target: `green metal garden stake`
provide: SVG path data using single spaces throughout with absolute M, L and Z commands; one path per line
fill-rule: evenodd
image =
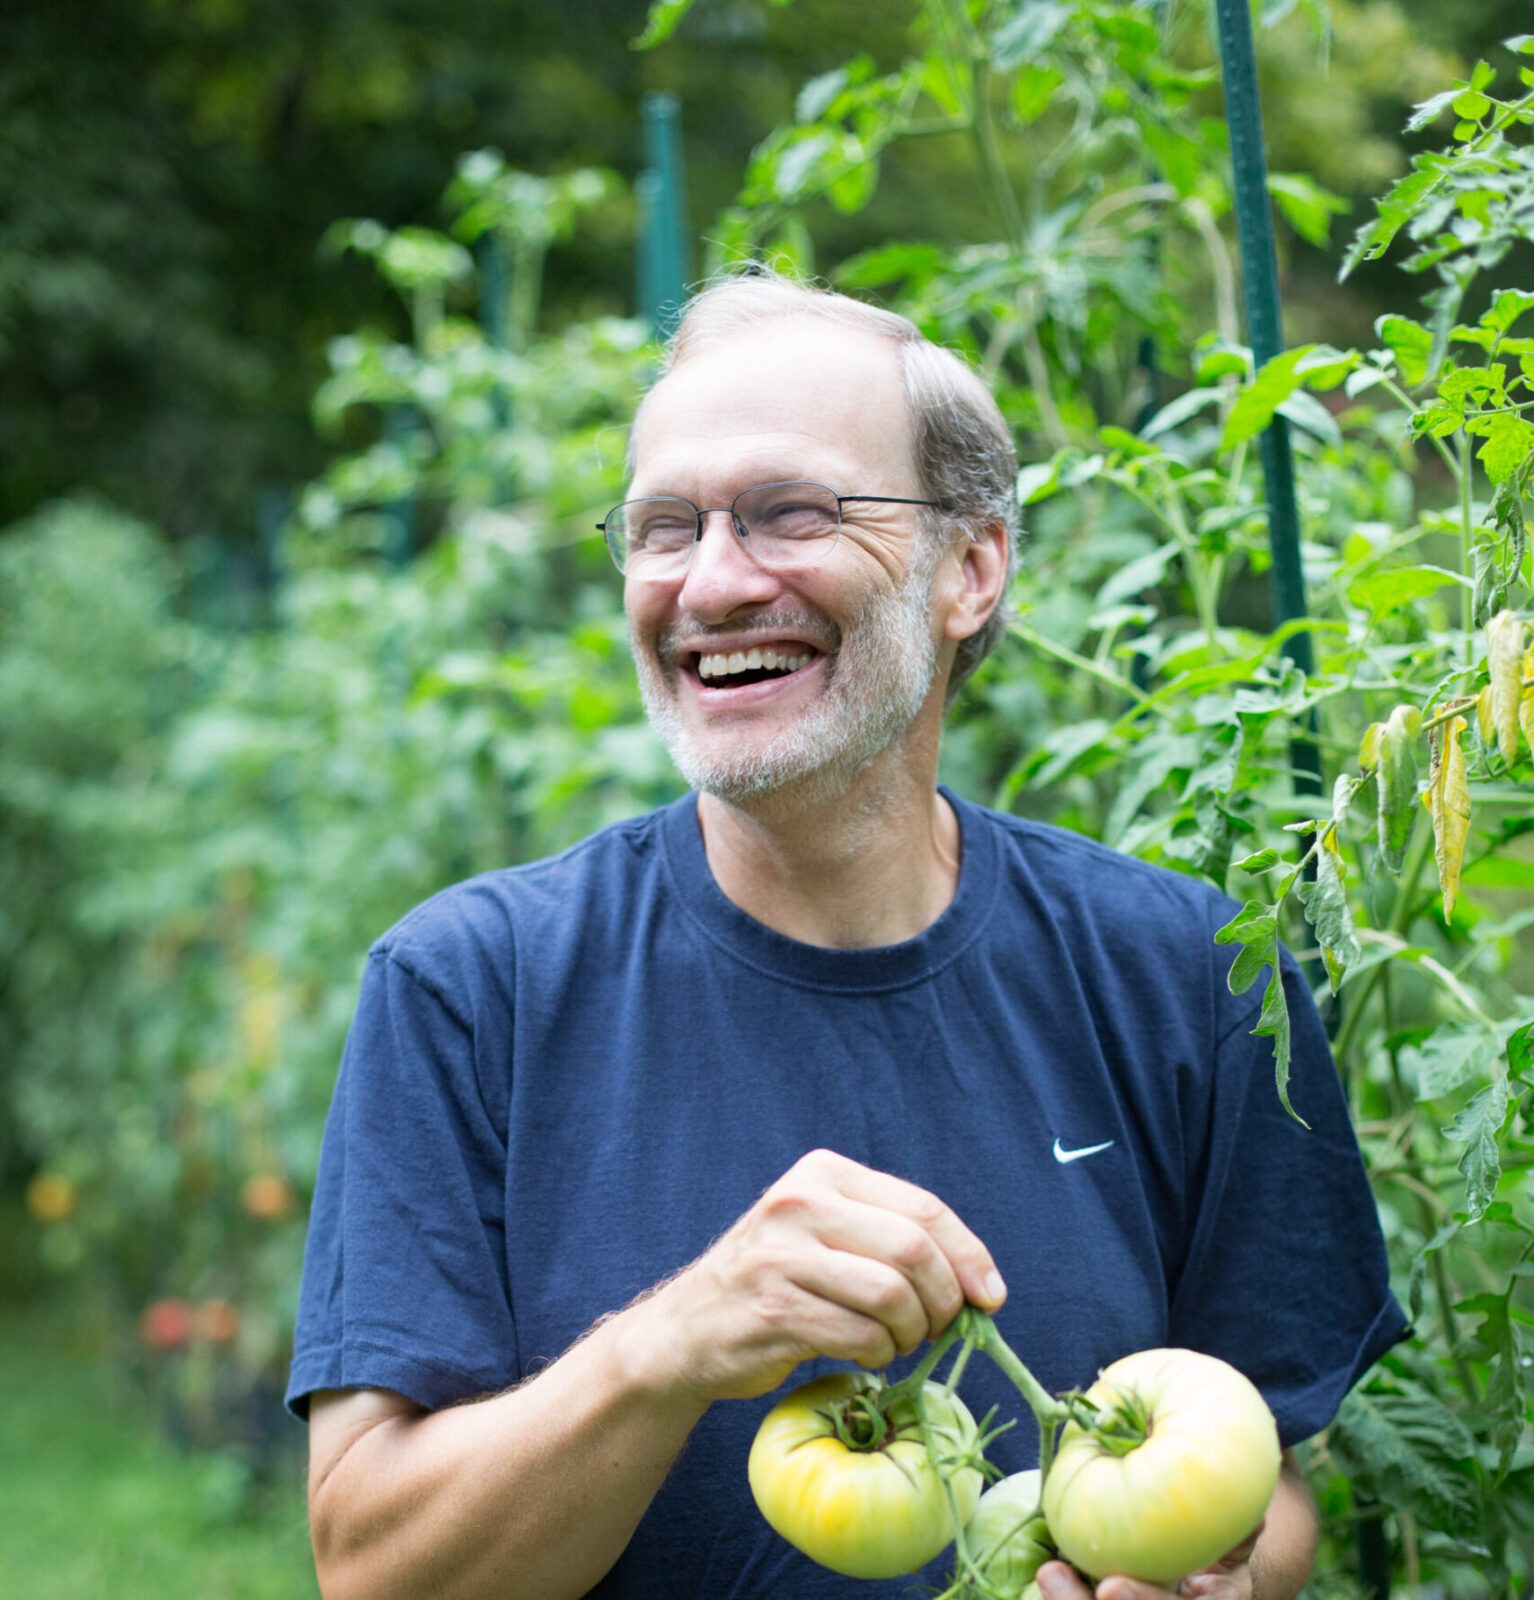
M 1245 308 L 1253 360 L 1258 367 L 1283 351 L 1275 237 L 1269 193 L 1249 0 L 1215 0 L 1233 175 Z M 1275 626 L 1308 616 L 1300 542 L 1292 453 L 1286 418 L 1276 414 L 1259 441 L 1267 495 L 1272 563 L 1270 580 Z M 1389 1551 L 1378 1522 L 1360 1522 L 1357 1544 L 1361 1582 L 1371 1600 L 1388 1600 L 1390 1589 Z M 1324 794 L 1320 754 L 1311 717 L 1308 736 L 1297 736 L 1290 745 L 1297 793 Z M 1309 676 L 1314 670 L 1313 646 L 1309 631 L 1298 631 L 1282 646 L 1287 657 Z M 1338 997 L 1334 997 L 1326 1020 L 1332 1033 L 1342 1018 Z
M 647 168 L 635 186 L 643 217 L 638 267 L 638 296 L 640 311 L 648 317 L 658 339 L 668 336 L 681 310 L 690 273 L 686 198 L 678 101 L 671 95 L 655 94 L 644 97 L 642 111 Z
M 1215 0 L 1222 63 L 1248 335 L 1255 364 L 1260 367 L 1283 351 L 1275 239 L 1269 193 L 1249 0 Z M 1275 627 L 1308 615 L 1300 544 L 1292 449 L 1286 419 L 1276 414 L 1259 441 L 1266 491 L 1272 561 L 1270 581 Z M 1300 738 L 1292 746 L 1296 787 L 1301 793 L 1322 793 L 1320 754 L 1313 738 Z M 1308 631 L 1298 631 L 1282 646 L 1287 657 L 1309 676 L 1314 666 L 1312 640 Z

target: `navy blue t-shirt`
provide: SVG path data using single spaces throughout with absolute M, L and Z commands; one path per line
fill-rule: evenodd
M 371 950 L 325 1136 L 305 1267 L 288 1401 L 299 1414 L 318 1388 L 389 1388 L 430 1409 L 503 1389 L 556 1358 L 594 1321 L 695 1258 L 804 1152 L 823 1146 L 933 1190 L 987 1243 L 1010 1287 L 1000 1330 L 1050 1391 L 1086 1384 L 1112 1359 L 1142 1348 L 1178 1344 L 1225 1357 L 1260 1385 L 1289 1444 L 1325 1426 L 1349 1386 L 1403 1333 L 1370 1192 L 1320 1022 L 1301 977 L 1286 974 L 1293 1024 L 1292 1100 L 1310 1130 L 1287 1117 L 1275 1090 L 1270 1040 L 1253 1037 L 1261 989 L 1232 997 L 1224 980 L 1231 953 L 1212 939 L 1234 907 L 1205 886 L 1057 829 L 986 811 L 949 795 L 963 831 L 959 887 L 945 914 L 914 940 L 884 949 L 826 950 L 781 937 L 734 907 L 712 881 L 693 798 L 598 833 L 556 858 L 471 879 L 416 908 Z M 913 1593 L 923 1575 L 871 1587 L 813 1566 L 770 1531 L 748 1496 L 746 1454 L 768 1399 L 717 1403 L 703 1418 L 622 1558 L 593 1594 L 630 1600 L 815 1600 Z M 1038 1436 L 1020 1396 L 980 1357 L 960 1385 L 977 1418 L 993 1405 L 1019 1422 L 990 1452 L 1006 1472 L 1032 1463 Z

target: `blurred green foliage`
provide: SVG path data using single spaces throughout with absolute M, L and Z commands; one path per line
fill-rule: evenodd
M 0 1099 L 0 1189 L 24 1192 L 38 1265 L 72 1285 L 185 1438 L 231 1451 L 255 1481 L 268 1457 L 319 1132 L 367 943 L 414 903 L 455 878 L 546 852 L 675 794 L 676 779 L 640 718 L 611 568 L 591 525 L 621 494 L 626 421 L 655 354 L 626 308 L 636 88 L 685 86 L 690 145 L 727 121 L 710 249 L 774 252 L 900 307 L 984 369 L 1020 439 L 1029 537 L 1011 639 L 966 690 L 945 748 L 946 775 L 968 794 L 1057 820 L 1235 893 L 1244 982 L 1282 936 L 1313 959 L 1419 1340 L 1392 1356 L 1311 1456 L 1331 1535 L 1320 1588 L 1341 1597 L 1366 1581 L 1348 1536 L 1386 1516 L 1398 1575 L 1474 1596 L 1529 1579 L 1534 1460 L 1527 1434 L 1530 1047 L 1528 725 L 1519 724 L 1530 568 L 1523 523 L 1534 456 L 1523 414 L 1534 369 L 1508 198 L 1528 164 L 1528 103 L 1468 69 L 1410 134 L 1436 185 L 1391 188 L 1336 304 L 1304 288 L 1338 271 L 1340 207 L 1403 171 L 1401 94 L 1428 96 L 1455 74 L 1397 6 L 1339 0 L 1329 11 L 1337 93 L 1317 63 L 1317 12 L 1277 4 L 1262 40 L 1284 251 L 1304 346 L 1254 372 L 1235 305 L 1225 146 L 1210 49 L 1192 13 L 1091 0 L 921 1 L 896 14 L 849 0 L 696 0 L 660 49 L 629 52 L 646 12 L 514 6 L 527 54 L 507 73 L 505 8 L 473 3 L 440 28 L 386 6 L 115 6 L 122 60 L 88 62 L 66 92 L 121 106 L 139 70 L 154 117 L 81 129 L 54 206 L 40 129 L 59 84 L 39 15 L 0 74 L 38 155 L 0 232 L 0 332 L 13 399 L 0 505 L 30 509 L 0 534 L 0 1012 L 12 1048 Z M 1266 514 L 1251 444 L 1275 413 L 1294 429 L 1319 668 L 1301 679 L 1268 629 Z M 534 177 L 493 132 L 508 103 L 560 152 L 557 174 Z M 75 242 L 69 218 L 96 208 L 112 129 L 141 184 Z M 1294 795 L 1294 740 L 1319 741 L 1331 795 Z M 64 452 L 56 429 L 111 371 L 110 401 Z M 1435 291 L 1420 313 L 1387 247 L 1400 236 Z M 230 562 L 244 528 L 266 522 L 261 584 Z M 259 514 L 258 483 L 303 479 L 287 518 Z M 238 229 L 281 197 L 293 209 L 265 247 Z M 165 229 L 140 227 L 142 195 L 157 195 Z M 1281 1066 L 1284 1017 L 1264 1012 Z
M 0 83 L 0 527 L 80 487 L 102 493 L 183 543 L 205 539 L 260 557 L 270 524 L 326 459 L 306 414 L 330 341 L 361 326 L 399 337 L 399 310 L 364 264 L 330 271 L 316 261 L 321 240 L 337 216 L 375 218 L 387 229 L 442 226 L 441 179 L 461 150 L 490 147 L 527 173 L 590 165 L 619 175 L 609 201 L 553 253 L 547 291 L 551 324 L 633 311 L 633 180 L 643 163 L 638 104 L 648 90 L 680 97 L 694 218 L 712 219 L 729 203 L 753 146 L 791 118 L 801 85 L 858 57 L 889 73 L 907 56 L 915 1 L 821 0 L 810 13 L 757 0 L 717 0 L 694 9 L 664 50 L 634 51 L 646 0 L 462 0 L 446 11 L 383 0 L 26 0 L 8 8 Z M 1446 77 L 1450 51 L 1467 59 L 1519 25 L 1514 4 L 1452 0 L 1274 0 L 1263 44 L 1266 120 L 1276 171 L 1306 173 L 1359 204 L 1402 166 L 1405 109 Z M 807 215 L 824 266 L 890 238 L 988 239 L 994 221 L 974 190 L 962 141 L 938 135 L 911 143 L 889 162 L 868 208 L 850 213 L 822 204 Z M 1341 339 L 1333 274 L 1312 246 L 1295 248 L 1289 292 L 1303 336 Z M 1186 63 L 1209 62 L 1201 9 L 1182 0 L 1165 8 Z M 1367 274 L 1350 296 L 1352 325 L 1368 326 L 1382 279 Z M 1029 160 L 1021 144 L 1011 159 L 1020 178 Z
M 167 1594 L 210 1600 L 306 1600 L 316 1596 L 302 1495 L 302 1452 L 289 1451 L 276 1478 L 252 1493 L 246 1461 L 227 1451 L 188 1453 L 163 1437 L 139 1407 L 122 1405 L 117 1374 L 78 1332 L 54 1318 L 8 1310 L 0 1320 L 0 1362 L 10 1382 L 5 1429 L 0 1432 L 0 1492 L 8 1511 L 0 1523 L 0 1559 L 10 1588 L 31 1600 L 71 1600 L 110 1593 L 118 1600 L 155 1600 Z

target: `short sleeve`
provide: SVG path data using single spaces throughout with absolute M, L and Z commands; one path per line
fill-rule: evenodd
M 1292 1027 L 1290 1101 L 1308 1128 L 1286 1113 L 1275 1085 L 1272 1039 L 1252 1034 L 1260 1007 L 1251 1005 L 1219 1042 L 1203 1139 L 1187 1191 L 1201 1198 L 1190 1222 L 1189 1248 L 1171 1305 L 1172 1342 L 1222 1357 L 1245 1372 L 1264 1391 L 1286 1446 L 1311 1436 L 1328 1424 L 1349 1388 L 1408 1330 L 1392 1291 L 1378 1214 L 1323 1026 L 1303 977 L 1286 953 L 1283 974 Z
M 305 1258 L 287 1403 L 302 1418 L 311 1392 L 329 1388 L 385 1388 L 430 1409 L 504 1388 L 517 1371 L 504 1242 L 505 1143 L 484 1103 L 476 1070 L 473 1031 L 465 1018 L 386 946 L 371 952 L 326 1124 Z

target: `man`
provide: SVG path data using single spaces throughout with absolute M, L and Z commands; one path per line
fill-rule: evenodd
M 944 705 L 993 639 L 1014 553 L 1014 463 L 1005 427 L 979 380 L 899 318 L 766 276 L 716 284 L 693 303 L 634 429 L 628 499 L 608 517 L 646 708 L 696 795 L 532 866 L 480 877 L 421 906 L 373 949 L 326 1133 L 289 1399 L 311 1419 L 311 1524 L 324 1594 L 339 1597 L 812 1597 L 912 1593 L 922 1577 L 869 1586 L 817 1569 L 765 1528 L 746 1492 L 745 1456 L 772 1391 L 834 1363 L 901 1364 L 969 1302 L 995 1311 L 1004 1334 L 1051 1390 L 1083 1384 L 1116 1355 L 1163 1343 L 1223 1354 L 1263 1387 L 1288 1445 L 1324 1426 L 1347 1388 L 1402 1332 L 1357 1151 L 1313 1010 L 1294 984 L 1297 1127 L 1280 1109 L 1252 1003 L 1229 995 L 1213 934 L 1230 907 L 1200 886 L 1061 832 L 980 811 L 936 786 Z M 1232 1599 L 1294 1595 L 1308 1571 L 1315 1519 L 1291 1460 L 1259 1536 L 1187 1590 Z M 1017 1394 L 977 1359 L 962 1383 L 973 1410 L 1023 1413 Z M 1021 1425 L 991 1450 L 1009 1472 L 1030 1462 L 1034 1429 Z M 1080 1600 L 1087 1590 L 1062 1562 L 1040 1575 L 1049 1600 Z M 1149 1585 L 1106 1579 L 1099 1600 L 1159 1594 Z

